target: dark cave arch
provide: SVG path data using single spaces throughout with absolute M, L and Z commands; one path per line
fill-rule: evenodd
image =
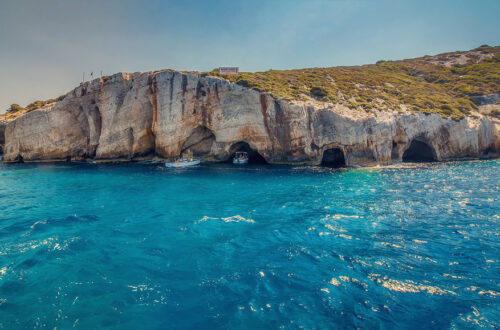
M 433 162 L 437 161 L 437 156 L 434 148 L 427 143 L 419 139 L 415 139 L 411 141 L 409 148 L 403 153 L 402 158 L 403 162 Z
M 345 158 L 344 154 L 342 150 L 338 148 L 331 148 L 324 151 L 321 163 L 321 166 L 336 168 L 338 168 L 346 166 Z
M 249 157 L 249 164 L 268 164 L 264 157 L 257 151 L 251 148 L 247 142 L 242 141 L 234 143 L 230 148 L 229 151 L 230 158 L 226 161 L 228 162 L 232 162 L 236 152 L 247 152 Z
M 204 126 L 199 126 L 194 129 L 184 142 L 181 149 L 181 153 L 188 152 L 192 152 L 194 156 L 203 156 L 210 153 L 212 146 L 215 141 L 215 136 L 211 130 Z

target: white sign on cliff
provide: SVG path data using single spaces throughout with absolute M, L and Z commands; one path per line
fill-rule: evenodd
M 237 67 L 220 67 L 219 70 L 219 74 L 228 75 L 233 75 L 238 74 L 239 70 L 239 68 Z

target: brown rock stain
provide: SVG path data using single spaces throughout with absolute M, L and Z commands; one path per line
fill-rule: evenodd
M 153 135 L 156 135 L 156 127 L 158 119 L 158 105 L 157 88 L 157 84 L 156 75 L 153 75 L 151 83 L 152 99 L 153 114 L 152 125 L 151 130 Z
M 260 108 L 262 115 L 263 122 L 267 133 L 269 137 L 271 137 L 270 130 L 268 122 L 268 118 L 267 111 L 268 107 L 267 100 L 267 94 L 263 93 L 260 93 L 259 98 L 260 96 Z

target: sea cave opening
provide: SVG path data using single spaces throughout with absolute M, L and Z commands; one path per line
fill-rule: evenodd
M 210 153 L 212 146 L 215 141 L 215 136 L 211 130 L 204 126 L 199 126 L 195 128 L 184 142 L 181 149 L 183 151 L 180 153 L 191 152 L 195 156 L 199 157 Z
M 244 152 L 248 153 L 248 157 L 249 159 L 248 163 L 251 164 L 268 164 L 264 157 L 255 150 L 250 147 L 248 143 L 241 141 L 232 145 L 229 150 L 230 158 L 226 161 L 228 162 L 232 162 L 232 161 L 235 156 L 236 152 Z
M 338 148 L 332 148 L 324 151 L 323 156 L 321 163 L 321 166 L 336 168 L 344 167 L 346 165 L 345 160 L 344 154 L 342 150 Z
M 437 161 L 436 153 L 434 149 L 426 143 L 420 140 L 415 139 L 411 143 L 408 149 L 404 153 L 402 158 L 403 162 L 433 162 Z

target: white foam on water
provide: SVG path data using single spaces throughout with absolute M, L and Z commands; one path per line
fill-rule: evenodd
M 198 221 L 198 223 L 201 222 L 211 221 L 215 220 L 218 221 L 222 221 L 226 223 L 235 222 L 237 223 L 240 222 L 254 223 L 256 222 L 252 219 L 248 219 L 243 217 L 239 215 L 233 215 L 235 216 L 225 217 L 220 217 L 222 218 L 205 216 L 203 218 Z
M 385 246 L 389 246 L 400 249 L 403 247 L 401 246 L 396 244 L 385 242 L 380 242 L 381 245 Z
M 42 224 L 46 224 L 49 222 L 46 220 L 39 220 L 41 221 L 37 221 L 30 226 L 31 229 L 33 230 L 37 225 Z
M 429 242 L 427 241 L 415 239 L 413 239 L 413 242 L 420 244 L 426 244 Z

